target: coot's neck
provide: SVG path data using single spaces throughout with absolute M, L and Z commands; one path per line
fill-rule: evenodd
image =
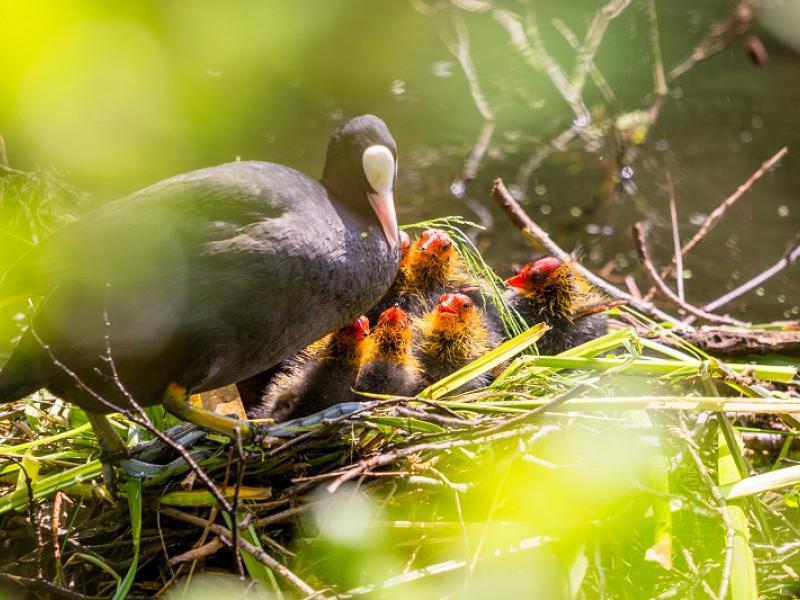
M 571 289 L 567 288 L 549 286 L 536 293 L 527 293 L 515 291 L 511 297 L 510 303 L 526 320 L 529 326 L 539 322 L 544 322 L 550 324 L 560 321 L 571 321 L 572 310 L 574 302 L 574 295 Z

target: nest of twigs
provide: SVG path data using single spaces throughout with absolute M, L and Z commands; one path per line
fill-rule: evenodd
M 200 571 L 246 573 L 262 591 L 361 595 L 421 593 L 434 598 L 459 585 L 474 593 L 491 585 L 512 594 L 578 589 L 585 597 L 659 595 L 685 597 L 695 588 L 724 593 L 741 572 L 757 571 L 762 588 L 793 589 L 798 549 L 784 482 L 758 481 L 749 469 L 766 470 L 793 456 L 792 431 L 771 421 L 741 420 L 739 413 L 783 414 L 800 410 L 800 400 L 786 385 L 795 376 L 792 367 L 725 365 L 684 344 L 680 349 L 645 340 L 627 326 L 557 357 L 517 356 L 489 389 L 457 397 L 443 396 L 447 386 L 429 390 L 420 397 L 365 401 L 360 411 L 332 418 L 290 438 L 268 440 L 266 447 L 240 449 L 226 439 L 211 435 L 192 449 L 201 467 L 230 501 L 240 527 L 233 537 L 229 518 L 185 463 L 153 479 L 120 481 L 116 499 L 101 484 L 98 446 L 81 410 L 42 395 L 10 406 L 3 416 L 0 581 L 22 585 L 32 596 L 107 597 L 124 588 L 134 597 L 185 590 L 187 577 Z M 742 441 L 756 429 L 788 442 L 750 450 Z M 114 422 L 132 437 L 146 434 L 121 416 Z M 740 484 L 739 463 L 749 470 Z

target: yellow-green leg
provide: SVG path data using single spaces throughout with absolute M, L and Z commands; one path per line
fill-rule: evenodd
M 87 417 L 92 427 L 101 450 L 100 457 L 103 469 L 103 477 L 109 490 L 113 495 L 115 492 L 115 478 L 112 463 L 128 456 L 128 448 L 114 429 L 109 420 L 103 415 L 87 411 L 86 412 Z
M 181 419 L 199 426 L 205 429 L 235 438 L 237 429 L 242 440 L 247 441 L 253 431 L 251 425 L 246 421 L 223 416 L 206 409 L 193 407 L 188 403 L 189 397 L 186 388 L 172 382 L 168 387 L 163 399 L 163 405 L 168 412 Z

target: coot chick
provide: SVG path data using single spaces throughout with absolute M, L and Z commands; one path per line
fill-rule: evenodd
M 540 354 L 550 355 L 555 354 L 601 336 L 607 332 L 607 317 L 603 313 L 580 316 L 582 309 L 604 303 L 605 299 L 575 268 L 572 260 L 562 261 L 554 257 L 545 257 L 524 266 L 518 274 L 508 279 L 506 283 L 512 288 L 506 296 L 506 300 L 525 320 L 528 326 L 543 321 L 552 327 L 536 344 Z
M 356 380 L 355 389 L 359 391 L 404 396 L 411 396 L 421 389 L 421 380 L 419 366 L 412 350 L 412 332 L 408 316 L 402 308 L 395 306 L 387 309 L 382 313 L 373 333 L 368 340 L 363 362 Z
M 294 364 L 275 376 L 265 393 L 259 406 L 248 415 L 252 418 L 270 418 L 277 422 L 285 421 L 313 414 L 336 404 L 355 400 L 352 388 L 361 362 L 364 348 L 369 331 L 369 322 L 366 316 L 362 316 L 349 325 L 325 337 L 311 345 L 300 355 L 293 359 Z
M 417 322 L 419 340 L 417 353 L 424 376 L 428 385 L 433 383 L 452 373 L 488 352 L 499 343 L 499 339 L 486 322 L 486 318 L 466 294 L 443 294 L 436 307 Z M 491 376 L 487 374 L 470 381 L 457 391 L 462 392 L 485 386 L 490 382 Z
M 405 281 L 401 291 L 401 295 L 408 311 L 418 314 L 431 310 L 436 304 L 441 295 L 464 287 L 477 289 L 477 282 L 469 277 L 457 248 L 451 237 L 443 230 L 430 228 L 425 230 L 411 244 L 407 259 L 402 268 Z
M 233 436 L 236 426 L 245 438 L 252 432 L 248 424 L 190 407 L 185 401 L 189 395 L 234 383 L 266 370 L 325 334 L 338 329 L 369 309 L 385 294 L 397 274 L 399 262 L 398 232 L 393 197 L 396 168 L 396 144 L 384 122 L 369 114 L 351 119 L 332 134 L 321 181 L 285 166 L 263 162 L 235 162 L 179 175 L 100 207 L 60 229 L 19 261 L 0 283 L 0 298 L 46 297 L 0 375 L 0 403 L 14 401 L 42 387 L 85 410 L 106 447 L 113 443 L 120 454 L 126 451 L 102 415 L 121 409 L 132 409 L 128 393 L 141 407 L 163 403 L 166 409 L 182 419 Z M 117 374 L 112 374 L 106 355 L 107 333 Z M 57 365 L 54 357 L 72 372 Z

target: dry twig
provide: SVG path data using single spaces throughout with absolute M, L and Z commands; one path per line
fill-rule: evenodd
M 634 238 L 638 255 L 641 263 L 645 270 L 661 292 L 674 304 L 688 313 L 711 322 L 745 327 L 750 324 L 728 317 L 715 315 L 702 310 L 683 301 L 674 293 L 660 277 L 658 272 L 654 265 L 647 249 L 646 241 L 645 226 L 641 223 L 636 223 L 633 228 Z
M 788 151 L 788 147 L 784 147 L 765 162 L 732 194 L 727 198 L 708 216 L 695 234 L 681 249 L 682 256 L 686 256 L 708 233 L 719 221 L 725 214 L 727 210 L 749 190 L 755 182 L 759 180 L 763 175 L 783 158 Z M 662 270 L 659 277 L 664 280 L 671 274 L 676 264 L 674 256 L 672 262 Z M 652 286 L 645 296 L 645 300 L 651 300 L 656 290 L 656 286 Z
M 468 31 L 464 21 L 459 15 L 452 18 L 457 39 L 453 39 L 449 32 L 440 29 L 439 33 L 440 37 L 448 49 L 458 61 L 468 82 L 471 95 L 476 107 L 484 121 L 479 135 L 464 165 L 460 178 L 455 181 L 453 185 L 463 189 L 465 183 L 475 178 L 477 171 L 490 142 L 495 128 L 495 118 L 494 113 L 480 85 L 476 69 L 470 53 L 470 43 Z
M 761 0 L 740 0 L 739 4 L 735 7 L 733 11 L 724 18 L 713 23 L 704 39 L 694 48 L 690 56 L 669 72 L 669 79 L 673 80 L 684 74 L 698 63 L 721 51 L 738 37 L 748 31 L 755 21 L 762 5 Z
M 285 566 L 261 549 L 239 536 L 238 544 L 241 549 L 250 554 L 257 560 L 270 568 L 283 578 L 297 590 L 307 595 L 317 595 L 316 591 Z M 231 530 L 218 524 L 212 523 L 205 519 L 165 506 L 159 506 L 158 510 L 165 515 L 203 528 L 207 528 L 225 541 L 231 542 L 233 536 Z
M 709 311 L 713 311 L 754 289 L 794 263 L 800 256 L 800 232 L 792 241 L 787 249 L 775 264 L 756 276 L 720 297 L 704 306 L 702 310 Z

